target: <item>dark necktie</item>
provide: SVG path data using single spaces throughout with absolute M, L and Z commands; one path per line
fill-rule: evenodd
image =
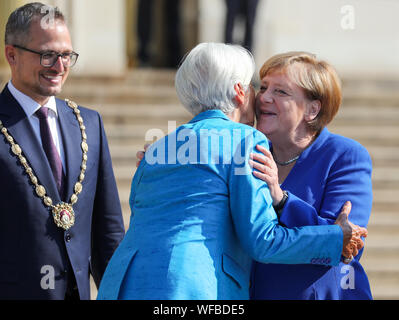
M 46 107 L 42 107 L 37 110 L 35 114 L 39 118 L 40 124 L 40 133 L 42 141 L 43 148 L 47 157 L 54 177 L 56 182 L 57 188 L 62 199 L 63 197 L 63 177 L 62 162 L 53 140 L 50 129 L 47 119 L 49 109 Z

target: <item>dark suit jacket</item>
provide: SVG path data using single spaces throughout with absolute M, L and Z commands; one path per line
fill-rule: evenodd
M 95 280 L 99 284 L 108 261 L 124 235 L 123 219 L 107 141 L 100 115 L 95 111 L 79 107 L 86 129 L 88 149 L 87 169 L 83 183 L 83 190 L 74 206 L 75 216 L 75 225 L 67 231 L 56 226 L 50 211 L 35 193 L 33 186 L 18 159 L 12 154 L 11 149 L 4 136 L 0 134 L 0 212 L 0 299 L 64 299 L 68 275 L 70 271 L 69 260 L 74 271 L 79 292 L 81 299 L 90 299 L 89 271 Z M 23 152 L 39 181 L 46 189 L 54 204 L 70 198 L 79 175 L 82 156 L 81 143 L 81 131 L 72 109 L 62 100 L 56 99 L 60 127 L 65 151 L 67 199 L 60 199 L 47 158 L 22 108 L 14 98 L 6 87 L 0 95 L 0 120 L 21 147 Z

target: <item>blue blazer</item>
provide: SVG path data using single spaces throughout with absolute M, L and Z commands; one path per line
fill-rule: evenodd
M 83 190 L 74 206 L 75 216 L 75 225 L 67 231 L 55 226 L 51 212 L 36 195 L 34 188 L 19 161 L 12 153 L 2 133 L 0 137 L 0 182 L 0 231 L 0 299 L 64 299 L 68 274 L 73 267 L 81 299 L 90 299 L 89 271 L 98 284 L 114 250 L 124 236 L 124 229 L 119 199 L 112 168 L 110 156 L 101 118 L 97 112 L 79 106 L 86 128 L 87 140 L 89 148 L 86 173 L 83 183 Z M 82 156 L 80 128 L 72 109 L 62 100 L 56 99 L 59 121 L 66 159 L 66 199 L 60 198 L 47 158 L 22 108 L 14 98 L 6 87 L 0 95 L 0 119 L 19 145 L 39 180 L 55 204 L 65 199 L 69 202 L 79 175 Z
M 303 152 L 281 187 L 289 192 L 289 197 L 280 218 L 280 222 L 289 227 L 295 227 L 309 225 L 328 225 L 333 224 L 343 204 L 349 199 L 352 203 L 352 208 L 349 218 L 353 223 L 363 227 L 367 227 L 372 205 L 372 188 L 371 179 L 372 165 L 370 157 L 366 149 L 354 140 L 330 133 L 325 127 L 312 145 Z M 336 266 L 263 264 L 255 262 L 252 277 L 253 285 L 251 291 L 251 299 L 372 299 L 371 292 L 367 276 L 359 261 L 363 251 L 363 248 L 349 266 L 342 263 Z
M 132 211 L 129 230 L 110 261 L 99 288 L 98 299 L 249 299 L 249 282 L 252 258 L 263 262 L 288 263 L 309 263 L 315 258 L 329 265 L 338 265 L 342 248 L 342 230 L 338 225 L 287 229 L 279 226 L 267 185 L 253 176 L 248 161 L 249 153 L 254 151 L 257 144 L 268 147 L 267 139 L 260 133 L 251 127 L 230 121 L 220 110 L 210 110 L 202 113 L 175 131 L 152 145 L 148 150 L 133 179 L 130 201 Z

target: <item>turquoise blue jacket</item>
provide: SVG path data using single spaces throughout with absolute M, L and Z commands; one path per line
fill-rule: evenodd
M 130 201 L 132 211 L 129 230 L 110 261 L 99 288 L 98 299 L 248 299 L 250 274 L 252 259 L 266 263 L 280 263 L 289 264 L 310 263 L 316 260 L 327 265 L 337 265 L 340 261 L 343 237 L 341 228 L 336 225 L 315 226 L 288 229 L 279 225 L 267 185 L 253 176 L 248 162 L 249 154 L 256 151 L 255 147 L 258 143 L 268 148 L 268 143 L 263 134 L 248 126 L 231 121 L 219 110 L 210 110 L 202 113 L 150 147 L 133 178 Z

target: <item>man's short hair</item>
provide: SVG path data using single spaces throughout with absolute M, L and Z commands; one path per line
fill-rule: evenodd
M 42 19 L 49 15 L 55 20 L 60 20 L 64 22 L 65 18 L 63 14 L 59 8 L 43 4 L 39 2 L 32 2 L 18 8 L 10 15 L 6 25 L 5 38 L 5 45 L 25 45 L 29 41 L 30 35 L 30 31 L 31 23 L 37 19 Z

